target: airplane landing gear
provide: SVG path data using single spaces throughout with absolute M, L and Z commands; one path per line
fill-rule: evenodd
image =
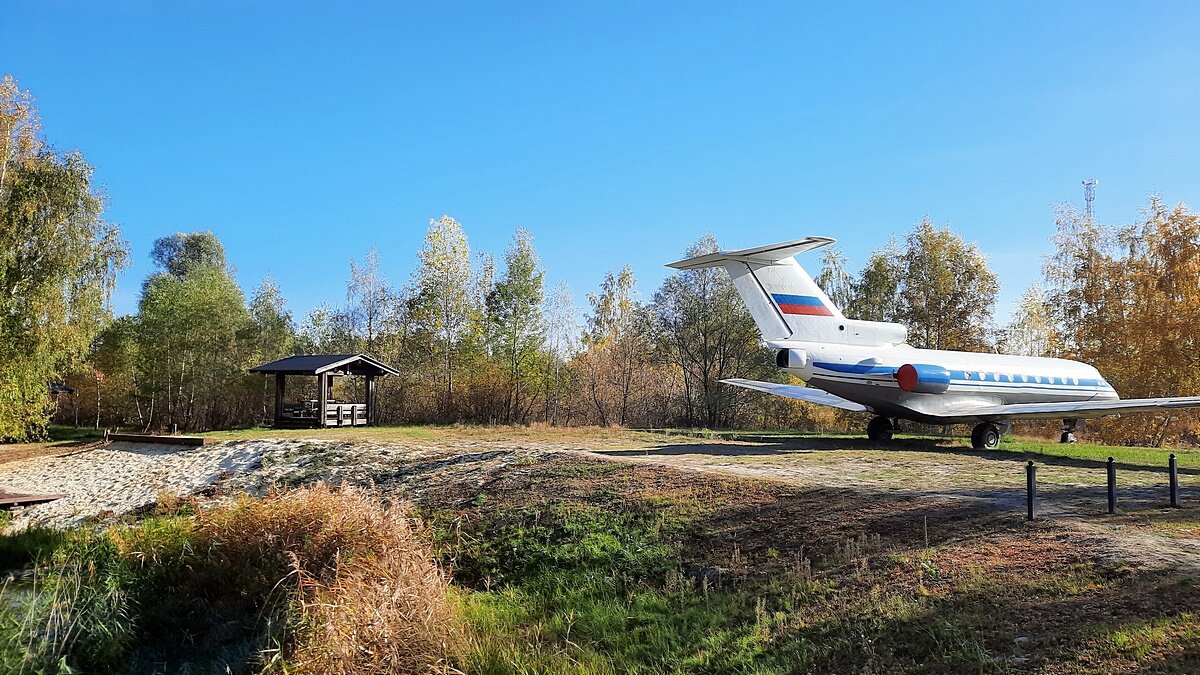
M 867 435 L 870 441 L 886 441 L 891 439 L 897 428 L 889 418 L 881 416 L 876 416 L 870 421 L 867 427 Z
M 1060 443 L 1066 444 L 1076 442 L 1075 432 L 1080 425 L 1080 420 L 1072 419 L 1064 419 L 1063 422 L 1060 438 Z
M 999 426 L 991 422 L 984 422 L 974 427 L 971 436 L 972 447 L 976 449 L 996 449 L 999 444 L 1001 434 Z

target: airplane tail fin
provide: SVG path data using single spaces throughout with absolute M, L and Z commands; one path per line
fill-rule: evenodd
M 823 247 L 836 241 L 827 237 L 812 236 L 797 240 L 742 250 L 708 254 L 670 263 L 669 267 L 682 270 L 721 266 L 726 269 L 766 341 L 787 340 L 828 341 L 837 332 L 836 323 L 845 320 L 841 312 L 793 257 L 797 254 Z

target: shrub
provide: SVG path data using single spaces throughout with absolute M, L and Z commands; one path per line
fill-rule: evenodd
M 5 654 L 16 654 L 20 664 L 3 663 L 10 671 L 53 672 L 65 667 L 100 673 L 124 665 L 131 670 L 146 668 L 257 670 L 324 673 L 409 672 L 448 669 L 453 649 L 462 642 L 447 596 L 447 580 L 434 561 L 425 533 L 403 504 L 386 508 L 372 492 L 355 488 L 333 489 L 321 486 L 270 495 L 262 501 L 245 496 L 222 506 L 194 509 L 194 515 L 157 515 L 135 525 L 115 526 L 99 533 L 81 531 L 71 534 L 54 555 L 44 578 L 39 579 L 31 606 Z

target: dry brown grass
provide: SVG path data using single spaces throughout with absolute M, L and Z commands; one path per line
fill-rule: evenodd
M 208 541 L 219 542 L 220 556 L 235 560 L 272 553 L 286 555 L 292 574 L 276 584 L 292 589 L 289 639 L 272 665 L 276 671 L 324 673 L 424 672 L 447 670 L 460 630 L 447 597 L 447 579 L 435 562 L 425 532 L 404 504 L 383 507 L 377 494 L 352 486 L 334 490 L 320 483 L 313 487 L 273 495 L 263 500 L 243 499 L 232 507 L 203 510 L 197 515 L 197 529 Z

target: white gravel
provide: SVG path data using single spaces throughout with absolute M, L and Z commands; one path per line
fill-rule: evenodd
M 439 443 L 346 441 L 304 439 L 282 440 L 261 439 L 225 442 L 197 447 L 119 442 L 59 457 L 36 457 L 0 464 L 0 492 L 66 495 L 53 502 L 17 509 L 7 529 L 11 531 L 34 525 L 62 528 L 75 527 L 90 519 L 120 516 L 155 503 L 162 496 L 190 496 L 216 485 L 222 494 L 227 490 L 241 490 L 262 495 L 270 486 L 291 482 L 307 483 L 319 480 L 334 484 L 349 483 L 372 486 L 380 478 L 404 498 L 412 498 L 438 486 L 454 482 L 481 483 L 493 471 L 523 456 L 547 450 L 535 444 L 510 444 L 481 441 L 452 441 Z
M 265 454 L 285 451 L 297 441 L 256 441 L 244 443 L 222 443 L 197 447 L 117 442 L 95 449 L 60 457 L 34 457 L 0 465 L 0 490 L 22 493 L 67 495 L 55 501 L 18 510 L 9 528 L 17 529 L 30 525 L 43 525 L 63 528 L 76 526 L 90 517 L 123 514 L 153 503 L 161 495 L 183 496 L 195 493 L 229 476 L 251 474 L 260 471 Z

